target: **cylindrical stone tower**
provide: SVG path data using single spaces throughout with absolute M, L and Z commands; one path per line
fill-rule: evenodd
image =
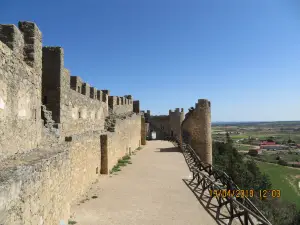
M 197 131 L 198 129 L 197 145 L 198 149 L 195 149 L 199 154 L 202 161 L 206 163 L 212 164 L 212 146 L 211 125 L 211 106 L 210 101 L 209 101 L 205 99 L 199 99 L 198 102 L 196 110 L 197 120 Z

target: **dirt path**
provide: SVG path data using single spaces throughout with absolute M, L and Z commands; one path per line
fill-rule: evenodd
M 162 225 L 168 224 L 177 225 L 206 225 L 217 224 L 213 218 L 208 214 L 182 180 L 189 177 L 190 173 L 183 156 L 168 142 L 158 141 L 151 141 L 140 151 L 132 157 L 132 164 L 125 166 L 118 175 L 108 176 L 101 178 L 99 182 L 92 187 L 88 194 L 89 200 L 79 205 L 72 206 L 73 220 L 77 222 L 76 225 Z M 94 194 L 97 198 L 91 199 Z

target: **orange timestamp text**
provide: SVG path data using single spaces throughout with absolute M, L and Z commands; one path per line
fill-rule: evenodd
M 209 192 L 210 196 L 213 197 L 218 197 L 225 198 L 229 197 L 242 198 L 251 198 L 255 196 L 257 196 L 261 198 L 266 198 L 270 197 L 275 198 L 280 198 L 281 196 L 281 191 L 279 190 L 258 190 L 258 191 L 251 189 L 248 190 L 246 189 L 233 190 L 221 189 L 214 190 L 210 189 Z

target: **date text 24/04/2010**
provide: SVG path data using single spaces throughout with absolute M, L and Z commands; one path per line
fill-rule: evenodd
M 280 198 L 281 196 L 281 191 L 279 190 L 259 190 L 257 191 L 252 189 L 248 190 L 232 190 L 223 189 L 219 190 L 209 190 L 209 193 L 211 197 L 221 197 L 225 198 L 228 197 L 245 198 L 250 198 L 255 196 L 259 196 L 261 198 L 266 198 L 270 197 L 275 198 Z

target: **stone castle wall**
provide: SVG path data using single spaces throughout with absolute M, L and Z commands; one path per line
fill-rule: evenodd
M 54 148 L 40 150 L 36 150 L 26 154 L 17 155 L 14 159 L 8 160 L 0 168 L 0 224 L 17 225 L 25 224 L 32 225 L 40 224 L 42 220 L 46 224 L 58 224 L 60 220 L 67 221 L 70 215 L 70 205 L 83 195 L 93 182 L 98 179 L 102 166 L 107 167 L 109 172 L 119 159 L 137 149 L 141 144 L 141 119 L 140 115 L 134 114 L 123 120 L 116 120 L 115 132 L 106 132 L 104 133 L 91 131 L 77 135 L 72 135 L 68 141 L 60 144 Z M 102 162 L 100 136 L 102 133 L 108 137 L 107 153 L 107 162 Z
M 47 154 L 42 154 L 36 151 L 33 151 L 25 155 L 20 155 L 13 161 L 6 161 L 5 165 L 1 164 L 1 170 L 0 175 L 1 179 L 0 186 L 0 224 L 17 225 L 26 224 L 30 225 L 39 224 L 52 224 L 59 218 L 64 219 L 68 219 L 70 207 L 70 197 L 69 193 L 70 185 L 70 162 L 68 152 L 61 149 L 48 149 Z M 19 160 L 17 166 L 15 160 Z
M 109 90 L 99 90 L 82 81 L 79 76 L 71 76 L 69 71 L 64 66 L 64 53 L 61 47 L 42 47 L 41 33 L 35 24 L 30 22 L 23 22 L 19 24 L 19 29 L 13 25 L 0 25 L 0 126 L 1 132 L 0 141 L 0 178 L 0 224 L 11 225 L 32 225 L 41 224 L 46 225 L 59 224 L 60 220 L 68 221 L 70 214 L 70 205 L 84 193 L 92 183 L 96 181 L 103 168 L 110 170 L 119 159 L 141 145 L 141 117 L 136 106 L 133 113 L 133 101 L 131 96 L 117 97 L 115 104 L 110 102 Z M 124 115 L 115 121 L 114 131 L 106 131 L 105 120 L 111 112 Z M 107 138 L 106 150 L 103 147 L 102 138 L 104 134 Z
M 129 96 L 131 95 L 122 97 L 114 96 L 109 96 L 108 102 L 109 106 L 112 110 L 113 113 L 117 114 L 121 114 L 128 113 L 133 111 L 133 101 L 131 96 Z
M 165 135 L 165 134 L 170 135 L 170 129 L 169 116 L 165 115 L 156 116 L 152 116 L 148 114 L 147 115 L 150 125 L 149 131 L 151 132 L 153 129 L 156 133 L 156 139 L 160 140 L 164 139 Z
M 164 135 L 173 136 L 180 139 L 181 135 L 181 125 L 184 119 L 184 112 L 183 108 L 181 110 L 177 107 L 174 111 L 170 110 L 169 111 L 169 115 L 152 116 L 151 117 L 149 109 L 145 115 L 150 124 L 150 131 L 151 129 L 156 131 L 156 138 L 158 139 L 162 139 L 166 136 Z
M 83 83 L 79 76 L 74 77 L 70 76 L 70 72 L 64 68 L 64 53 L 62 48 L 58 47 L 43 47 L 43 104 L 53 112 L 53 117 L 54 121 L 60 124 L 60 128 L 61 136 L 67 136 L 73 134 L 86 132 L 90 130 L 99 130 L 104 129 L 104 120 L 108 113 L 108 107 L 107 94 L 103 94 L 103 92 L 99 91 L 85 83 Z
M 141 146 L 141 116 L 139 115 L 133 114 L 131 117 L 125 120 L 121 120 L 119 119 L 116 121 L 115 132 L 108 133 L 108 170 L 111 170 L 113 166 L 117 163 L 118 159 L 122 158 L 125 155 L 130 153 L 136 149 Z
M 179 108 L 176 108 L 174 112 L 170 110 L 169 111 L 169 121 L 170 131 L 170 135 L 176 137 L 178 139 L 180 139 L 181 135 L 181 125 L 184 119 L 184 111 L 182 107 L 181 111 Z
M 41 53 L 42 49 L 41 42 L 41 34 L 37 27 L 32 23 L 20 22 L 18 28 L 14 25 L 0 25 L 0 128 L 1 132 L 0 139 L 0 160 L 18 152 L 23 152 L 37 147 L 41 140 L 41 136 L 42 122 L 40 114 L 41 102 L 41 79 L 42 75 L 41 68 Z

